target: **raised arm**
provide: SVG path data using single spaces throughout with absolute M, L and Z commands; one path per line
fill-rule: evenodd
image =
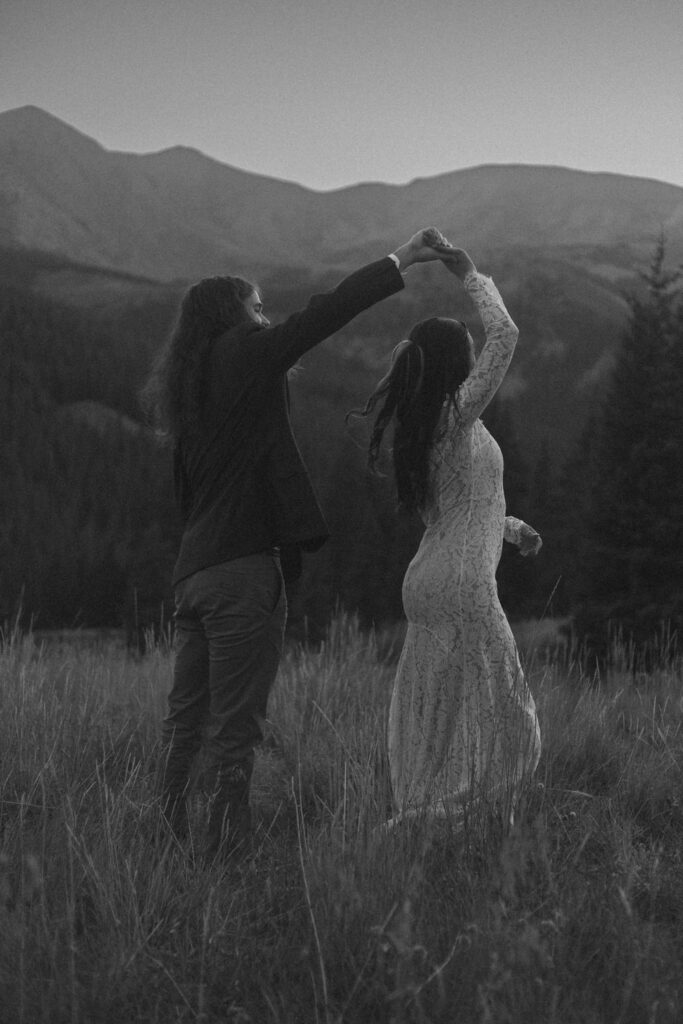
M 485 330 L 486 341 L 472 371 L 457 391 L 457 405 L 460 421 L 472 422 L 482 413 L 500 385 L 510 364 L 519 332 L 511 318 L 492 279 L 477 272 L 475 265 L 464 250 L 457 250 L 457 255 L 443 258 L 444 264 L 450 272 L 459 278 L 477 308 Z
M 404 287 L 402 274 L 413 264 L 443 259 L 444 255 L 456 252 L 436 228 L 427 228 L 416 233 L 389 256 L 379 260 L 349 275 L 333 290 L 312 297 L 304 309 L 288 317 L 283 323 L 265 328 L 250 336 L 246 351 L 251 361 L 259 360 L 259 370 L 268 366 L 277 372 L 283 372 L 291 366 L 307 351 L 340 329 L 361 312 Z
M 469 273 L 463 281 L 465 289 L 474 301 L 484 326 L 486 337 L 485 343 L 472 371 L 457 393 L 457 405 L 461 417 L 471 423 L 479 417 L 493 397 L 503 380 L 513 355 L 519 332 L 511 318 L 492 279 L 475 271 Z

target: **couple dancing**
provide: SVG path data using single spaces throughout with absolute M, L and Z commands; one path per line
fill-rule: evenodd
M 254 759 L 282 649 L 287 612 L 283 574 L 297 576 L 301 551 L 316 551 L 328 537 L 327 528 L 290 428 L 286 373 L 302 355 L 367 308 L 404 288 L 403 274 L 414 264 L 440 260 L 473 300 L 485 328 L 486 340 L 478 359 L 466 324 L 440 315 L 418 323 L 394 351 L 390 369 L 370 397 L 362 413 L 375 416 L 369 451 L 369 464 L 376 463 L 386 428 L 394 425 L 393 456 L 399 503 L 420 513 L 426 527 L 422 542 L 406 573 L 402 593 L 409 626 L 397 671 L 389 716 L 388 749 L 397 820 L 424 810 L 438 814 L 490 792 L 508 802 L 538 762 L 540 743 L 534 703 L 524 679 L 514 639 L 497 595 L 495 573 L 504 539 L 517 545 L 523 555 L 537 553 L 541 538 L 523 522 L 505 515 L 502 452 L 479 418 L 505 376 L 519 335 L 492 280 L 478 273 L 469 255 L 432 228 L 419 232 L 388 256 L 360 269 L 278 325 L 269 325 L 258 287 L 239 277 L 214 277 L 197 282 L 184 297 L 177 322 L 146 389 L 160 424 L 174 439 L 175 491 L 185 526 L 173 575 L 176 603 L 176 660 L 162 736 L 161 798 L 165 817 L 178 836 L 187 831 L 186 795 L 192 764 L 206 730 L 205 786 L 210 796 L 204 852 L 207 861 L 245 845 L 250 829 L 249 789 Z

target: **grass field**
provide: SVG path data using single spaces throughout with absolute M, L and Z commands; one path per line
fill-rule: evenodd
M 678 1024 L 683 1018 L 683 698 L 680 658 L 670 642 L 660 642 L 657 660 L 641 672 L 636 653 L 615 644 L 611 666 L 599 674 L 570 652 L 535 647 L 532 634 L 524 634 L 528 677 L 538 706 L 544 746 L 539 770 L 507 835 L 474 808 L 463 824 L 419 822 L 385 836 L 375 830 L 390 811 L 385 749 L 385 724 L 394 669 L 391 638 L 361 633 L 353 617 L 339 615 L 321 649 L 291 649 L 284 660 L 271 704 L 268 736 L 258 755 L 253 789 L 258 848 L 252 861 L 240 867 L 195 868 L 185 849 L 160 841 L 153 783 L 171 657 L 163 647 L 136 658 L 120 647 L 40 644 L 30 635 L 6 637 L 0 657 L 0 1024 L 126 1024 L 134 1022 L 226 1024 L 353 1024 L 357 1022 L 604 1024 Z

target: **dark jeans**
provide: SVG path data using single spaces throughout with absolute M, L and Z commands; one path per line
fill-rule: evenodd
M 200 748 L 203 728 L 207 726 L 205 787 L 219 786 L 221 775 L 242 765 L 250 778 L 254 747 L 261 741 L 269 693 L 275 679 L 282 649 L 286 614 L 286 596 L 278 557 L 264 551 L 201 570 L 180 582 L 176 588 L 176 655 L 173 684 L 168 701 L 168 714 L 162 728 L 164 755 L 162 790 L 171 807 L 185 795 L 194 757 Z

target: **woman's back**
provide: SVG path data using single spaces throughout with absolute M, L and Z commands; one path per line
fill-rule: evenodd
M 408 618 L 413 621 L 431 622 L 463 615 L 467 609 L 498 606 L 495 573 L 501 552 L 505 515 L 505 503 L 502 484 L 503 460 L 498 445 L 480 420 L 464 425 L 457 424 L 457 413 L 450 410 L 448 432 L 435 443 L 430 462 L 430 494 L 422 515 L 426 528 L 419 548 L 406 573 L 403 586 L 403 601 Z

